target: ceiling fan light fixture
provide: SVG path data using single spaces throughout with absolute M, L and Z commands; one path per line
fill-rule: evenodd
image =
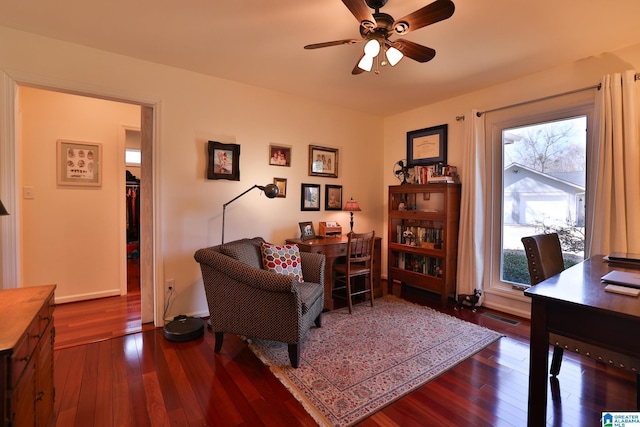
M 395 66 L 404 56 L 399 50 L 393 47 L 389 47 L 386 51 L 385 54 L 388 61 L 391 66 Z
M 372 68 L 373 64 L 374 58 L 373 56 L 364 55 L 358 64 L 358 68 L 359 68 L 365 71 L 370 72 Z
M 380 44 L 377 40 L 373 39 L 368 41 L 365 45 L 364 50 L 365 56 L 371 57 L 372 58 L 378 55 L 380 51 Z

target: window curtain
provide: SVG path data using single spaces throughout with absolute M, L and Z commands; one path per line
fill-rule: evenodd
M 637 104 L 638 100 L 637 85 L 635 81 L 635 71 L 631 70 L 625 72 L 603 76 L 601 83 L 601 89 L 596 100 L 595 117 L 596 147 L 589 159 L 590 177 L 589 186 L 596 189 L 592 201 L 587 207 L 589 217 L 586 233 L 588 242 L 586 246 L 585 257 L 597 254 L 607 254 L 611 252 L 621 252 L 640 253 L 640 224 L 638 212 L 640 212 L 640 149 L 638 135 L 639 118 Z
M 489 169 L 486 163 L 486 154 L 484 140 L 484 117 L 478 117 L 478 110 L 473 110 L 465 116 L 470 119 L 465 121 L 465 132 L 462 164 L 461 171 L 463 183 L 461 189 L 461 206 L 458 249 L 458 257 L 457 294 L 470 294 L 475 289 L 482 289 L 485 269 L 484 255 L 485 249 L 485 209 L 487 205 L 486 196 L 486 173 Z

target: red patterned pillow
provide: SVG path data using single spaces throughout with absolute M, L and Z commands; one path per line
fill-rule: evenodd
M 299 282 L 303 282 L 302 268 L 299 250 L 297 244 L 281 245 L 282 246 L 265 243 L 261 243 L 262 260 L 264 269 L 273 272 L 290 276 Z

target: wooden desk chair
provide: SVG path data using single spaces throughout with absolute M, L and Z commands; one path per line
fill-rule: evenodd
M 375 231 L 366 233 L 349 233 L 346 250 L 345 263 L 340 263 L 338 259 L 333 267 L 333 283 L 332 291 L 334 298 L 346 298 L 348 302 L 349 313 L 352 314 L 352 297 L 357 295 L 369 293 L 371 308 L 374 300 L 372 270 L 373 252 L 375 237 Z M 365 286 L 363 290 L 354 291 L 352 287 L 352 279 L 361 276 L 365 276 Z M 345 294 L 343 296 L 341 290 L 345 290 Z
M 535 285 L 563 271 L 565 267 L 559 239 L 557 233 L 550 233 L 524 237 L 521 240 L 524 246 L 527 259 L 531 286 Z M 559 373 L 563 355 L 563 348 L 555 345 L 550 369 L 550 373 L 554 378 Z

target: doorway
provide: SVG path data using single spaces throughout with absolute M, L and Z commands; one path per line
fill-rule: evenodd
M 13 102 L 6 102 L 2 114 L 6 124 L 16 123 L 10 127 L 11 133 L 5 132 L 9 137 L 2 142 L 2 151 L 21 155 L 3 157 L 3 181 L 11 183 L 8 193 L 14 215 L 7 228 L 12 228 L 3 241 L 2 272 L 4 287 L 16 287 L 43 283 L 37 277 L 31 282 L 33 272 L 46 270 L 42 264 L 30 264 L 32 257 L 28 254 L 35 247 L 23 243 L 27 221 L 44 221 L 46 232 L 37 233 L 38 248 L 61 247 L 61 239 L 48 230 L 63 229 L 66 240 L 84 248 L 81 252 L 101 252 L 100 256 L 114 270 L 118 271 L 123 280 L 117 280 L 108 289 L 67 289 L 66 301 L 61 291 L 73 280 L 60 280 L 59 275 L 54 275 L 45 283 L 58 282 L 57 296 L 61 294 L 62 302 L 94 298 L 116 293 L 126 279 L 126 254 L 124 237 L 116 239 L 117 253 L 106 252 L 104 243 L 87 242 L 77 231 L 83 227 L 79 220 L 70 213 L 66 216 L 74 218 L 71 224 L 62 222 L 45 209 L 30 209 L 35 201 L 43 201 L 49 197 L 63 206 L 69 201 L 69 194 L 75 192 L 85 199 L 85 204 L 69 203 L 70 211 L 87 211 L 85 217 L 90 224 L 95 213 L 88 209 L 99 192 L 109 192 L 104 181 L 100 191 L 88 188 L 64 189 L 55 184 L 56 171 L 42 170 L 42 174 L 48 177 L 42 182 L 31 183 L 26 166 L 36 158 L 30 150 L 24 150 L 23 143 L 27 137 L 24 130 L 21 90 L 42 86 L 31 82 L 20 82 L 2 73 L 5 91 L 0 96 Z M 140 103 L 116 101 L 107 101 L 104 97 L 91 95 L 69 95 L 73 90 L 53 88 L 43 90 L 58 95 L 76 96 L 92 102 L 114 102 L 136 107 L 138 123 L 132 123 L 141 130 L 142 148 L 147 150 L 149 161 L 145 163 L 149 173 L 141 173 L 141 185 L 147 185 L 152 190 L 150 179 L 152 175 L 153 108 Z M 149 248 L 146 255 L 141 251 L 141 288 L 146 295 L 142 309 L 143 322 L 153 322 L 156 313 L 153 297 L 153 237 L 150 231 L 147 241 L 140 244 Z M 100 271 L 93 271 L 76 252 L 70 257 L 66 250 L 64 254 L 68 261 L 63 269 L 84 274 L 83 284 L 91 283 L 101 276 Z M 55 152 L 51 151 L 51 138 L 39 140 L 44 143 L 37 155 L 44 158 L 45 169 L 55 165 Z M 152 231 L 152 191 L 148 191 L 143 209 L 146 215 L 141 215 L 141 226 Z M 62 120 L 52 121 L 53 133 L 63 138 L 71 136 L 83 139 L 80 135 L 84 129 L 80 126 L 76 132 L 64 132 L 60 127 Z M 122 202 L 118 202 L 124 211 L 124 162 L 121 163 L 122 174 L 121 185 Z M 102 227 L 105 221 L 93 220 L 94 229 Z M 105 163 L 115 160 L 110 153 L 104 157 Z M 68 104 L 57 105 L 59 110 L 68 109 Z M 41 255 L 42 249 L 35 249 L 36 255 Z M 34 233 L 29 226 L 27 233 Z M 117 234 L 124 236 L 124 226 L 122 232 Z M 21 116 L 14 116 L 18 110 Z M 123 260 L 112 262 L 114 258 Z

